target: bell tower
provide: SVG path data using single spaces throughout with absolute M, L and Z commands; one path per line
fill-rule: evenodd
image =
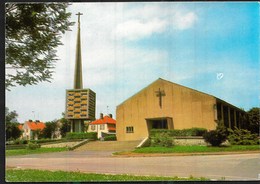
M 84 14 L 80 13 L 75 14 L 78 15 L 78 27 L 77 31 L 76 52 L 75 62 L 74 79 L 74 89 L 67 89 L 66 92 L 66 109 L 65 114 L 66 118 L 70 120 L 72 124 L 71 128 L 71 132 L 83 132 L 84 130 L 84 121 L 86 121 L 91 120 L 89 121 L 95 120 L 95 112 L 96 100 L 96 96 L 95 92 L 88 88 L 84 89 L 83 86 L 82 67 L 81 48 L 80 27 L 80 16 Z

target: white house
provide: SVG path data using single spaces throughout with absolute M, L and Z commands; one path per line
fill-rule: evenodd
M 110 114 L 107 116 L 103 116 L 103 113 L 100 114 L 100 119 L 98 119 L 90 123 L 88 128 L 88 132 L 97 132 L 97 135 L 98 139 L 102 137 L 104 136 L 101 134 L 111 134 L 115 135 L 116 133 L 116 120 L 112 118 L 112 114 Z
M 29 140 L 33 139 L 37 140 L 38 138 L 38 134 L 39 132 L 37 131 L 41 131 L 45 128 L 45 124 L 44 123 L 37 120 L 34 122 L 31 120 L 28 121 L 23 124 L 20 124 L 19 127 L 19 129 L 23 132 L 21 138 L 24 139 Z

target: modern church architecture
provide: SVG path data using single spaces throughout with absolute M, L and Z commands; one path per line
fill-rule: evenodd
M 208 94 L 183 86 L 171 82 L 160 78 L 128 99 L 121 104 L 117 106 L 116 112 L 117 124 L 117 140 L 121 141 L 134 140 L 142 140 L 149 136 L 149 131 L 152 129 L 183 129 L 195 127 L 204 128 L 211 130 L 215 129 L 218 120 L 223 120 L 226 127 L 240 127 L 241 117 L 244 111 L 220 99 Z
M 95 92 L 89 89 L 83 89 L 82 68 L 81 52 L 80 33 L 80 17 L 81 13 L 78 13 L 78 30 L 76 48 L 76 59 L 75 63 L 74 82 L 74 89 L 70 89 L 66 90 L 66 109 L 65 114 L 67 119 L 68 119 L 72 122 L 71 131 L 72 132 L 82 132 L 83 130 L 84 125 L 84 121 L 91 121 L 95 120 L 95 116 L 96 96 Z

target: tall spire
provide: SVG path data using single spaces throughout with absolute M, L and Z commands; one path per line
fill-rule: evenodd
M 81 52 L 81 45 L 80 41 L 81 43 L 80 36 L 80 15 L 84 15 L 83 14 L 79 12 L 75 15 L 78 15 L 78 31 L 77 35 L 76 52 L 76 59 L 75 64 L 74 81 L 74 89 L 82 89 L 83 87 L 82 73 L 82 69 Z

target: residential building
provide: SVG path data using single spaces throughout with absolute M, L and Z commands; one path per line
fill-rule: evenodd
M 39 121 L 40 120 L 36 120 L 34 123 L 32 120 L 28 120 L 30 121 L 27 121 L 23 124 L 21 124 L 18 126 L 19 128 L 22 132 L 21 138 L 24 139 L 29 140 L 33 140 L 33 139 L 37 140 L 38 138 L 39 131 L 41 131 L 45 128 L 45 124 L 44 123 Z
M 103 135 L 105 134 L 110 134 L 115 135 L 116 133 L 116 120 L 112 118 L 112 114 L 110 114 L 107 116 L 103 116 L 103 113 L 100 114 L 100 119 L 98 119 L 90 123 L 88 128 L 88 132 L 97 132 L 97 135 L 98 139 L 105 136 Z

